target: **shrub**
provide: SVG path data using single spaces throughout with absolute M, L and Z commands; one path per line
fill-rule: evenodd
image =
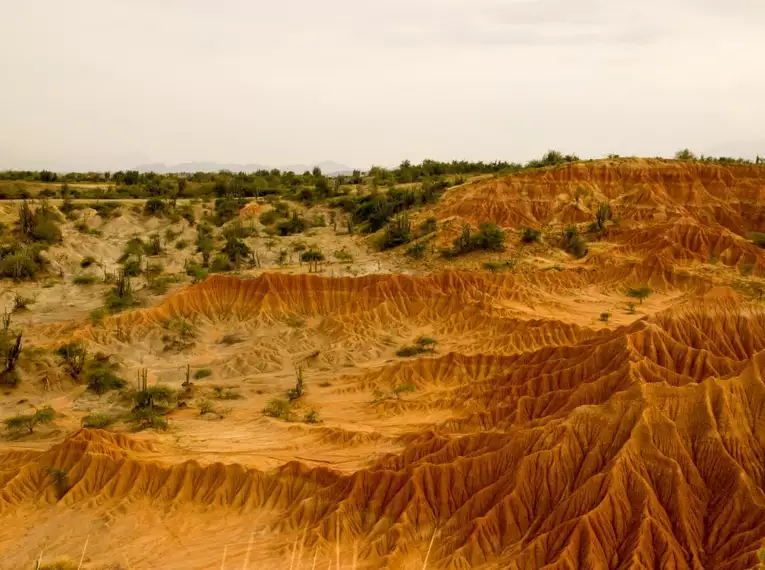
M 115 372 L 116 366 L 106 361 L 92 360 L 87 362 L 83 371 L 83 376 L 88 389 L 96 394 L 101 395 L 112 390 L 118 390 L 124 388 L 126 384 Z
M 583 258 L 588 252 L 587 242 L 581 236 L 575 226 L 569 226 L 564 229 L 561 239 L 561 246 L 564 251 L 577 258 Z
M 131 277 L 140 275 L 142 270 L 141 265 L 139 261 L 134 259 L 126 261 L 123 265 L 123 271 L 126 276 Z
M 426 250 L 426 242 L 419 242 L 408 247 L 405 252 L 405 255 L 410 258 L 419 260 L 424 258 Z
M 73 282 L 76 285 L 92 285 L 99 282 L 99 278 L 93 275 L 89 274 L 81 274 L 74 277 Z
M 320 423 L 320 415 L 318 411 L 314 410 L 310 410 L 305 413 L 303 420 L 306 423 L 311 424 L 315 424 Z
M 492 272 L 496 272 L 501 270 L 503 266 L 501 263 L 495 262 L 485 262 L 482 266 L 484 270 Z
M 301 261 L 309 264 L 309 271 L 318 270 L 319 263 L 325 260 L 324 256 L 319 250 L 310 249 L 310 250 L 303 252 L 300 257 Z
M 334 254 L 336 259 L 342 262 L 349 262 L 347 263 L 353 262 L 353 255 L 348 252 L 344 249 L 337 251 Z
M 396 351 L 396 356 L 403 357 L 409 357 L 416 356 L 422 352 L 415 346 L 407 346 L 401 348 Z
M 186 274 L 192 277 L 192 282 L 197 283 L 205 279 L 208 273 L 206 269 L 194 262 L 189 262 L 186 268 Z
M 599 317 L 600 321 L 604 322 L 608 322 L 611 316 L 611 313 L 607 312 L 602 312 Z
M 265 226 L 269 226 L 275 223 L 286 216 L 280 212 L 276 210 L 270 210 L 260 214 L 259 219 L 260 223 Z
M 643 300 L 647 298 L 652 292 L 651 288 L 645 284 L 640 286 L 627 289 L 627 296 L 629 297 L 638 299 L 641 304 L 643 303 Z
M 198 369 L 194 374 L 194 378 L 197 379 L 201 379 L 209 377 L 213 374 L 211 369 Z
M 4 423 L 9 431 L 20 431 L 26 429 L 30 434 L 34 432 L 34 428 L 38 425 L 50 423 L 55 419 L 55 411 L 49 406 L 37 409 L 33 413 L 27 414 L 21 414 L 5 419 Z
M 407 243 L 411 242 L 411 224 L 407 215 L 401 215 L 388 222 L 385 227 L 384 233 L 379 242 L 379 249 L 384 250 L 394 248 Z
M 86 416 L 82 419 L 82 423 L 83 427 L 90 428 L 104 429 L 115 422 L 115 418 L 105 414 L 97 413 L 93 413 Z
M 765 233 L 759 233 L 755 232 L 750 234 L 753 244 L 761 248 L 765 249 Z
M 234 269 L 233 265 L 229 258 L 225 255 L 217 255 L 213 260 L 210 270 L 213 273 L 225 272 L 230 271 Z
M 27 254 L 23 253 L 17 253 L 6 256 L 0 261 L 0 276 L 16 279 L 24 279 L 22 278 L 34 279 L 40 269 L 39 265 Z
M 72 378 L 78 379 L 87 361 L 87 349 L 86 345 L 79 341 L 75 341 L 63 345 L 57 348 L 56 353 L 62 360 L 67 371 Z
M 428 219 L 421 223 L 418 229 L 420 237 L 422 236 L 435 232 L 437 228 L 437 220 L 432 217 L 428 218 Z
M 401 395 L 405 393 L 412 393 L 416 391 L 416 386 L 411 383 L 408 383 L 395 386 L 392 391 L 396 398 L 400 399 Z
M 291 411 L 291 405 L 287 400 L 275 398 L 270 401 L 263 410 L 263 414 L 270 417 L 286 420 L 290 419 Z
M 164 431 L 168 428 L 167 422 L 159 411 L 153 408 L 146 407 L 142 407 L 131 410 L 130 421 L 134 423 L 139 430 L 152 428 L 157 430 Z
M 79 567 L 77 563 L 68 558 L 59 558 L 52 562 L 43 563 L 36 568 L 36 570 L 78 570 Z
M 217 413 L 217 412 L 213 404 L 207 400 L 202 400 L 197 403 L 199 409 L 200 415 L 213 414 Z
M 185 240 L 178 240 L 175 245 L 176 249 L 181 250 L 185 249 L 189 244 L 189 242 Z
M 503 251 L 506 235 L 496 224 L 490 223 L 481 223 L 478 232 L 473 233 L 469 226 L 464 226 L 461 235 L 457 237 L 453 243 L 453 254 L 460 255 L 478 250 L 493 251 Z
M 29 305 L 33 304 L 35 301 L 35 299 L 31 297 L 25 297 L 17 293 L 14 297 L 13 302 L 13 312 L 27 310 Z
M 51 220 L 42 219 L 34 223 L 31 234 L 34 241 L 39 241 L 51 244 L 61 241 L 62 237 L 61 231 L 56 223 Z
M 541 235 L 541 231 L 533 228 L 525 227 L 521 229 L 521 241 L 526 244 L 531 244 L 539 241 Z
M 287 236 L 303 232 L 307 228 L 307 224 L 304 219 L 300 217 L 295 213 L 293 212 L 292 216 L 289 220 L 283 221 L 277 224 L 277 230 L 280 236 Z
M 153 216 L 157 216 L 161 215 L 165 213 L 167 209 L 167 205 L 165 201 L 161 199 L 157 198 L 151 198 L 146 201 L 143 210 L 144 215 Z
M 87 268 L 96 263 L 96 261 L 95 257 L 91 256 L 85 256 L 81 261 L 80 263 L 80 267 L 84 269 Z

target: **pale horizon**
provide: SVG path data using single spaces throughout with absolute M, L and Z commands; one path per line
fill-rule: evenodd
M 764 3 L 753 0 L 677 0 L 636 3 L 599 0 L 391 0 L 370 5 L 345 0 L 266 2 L 179 0 L 96 0 L 3 2 L 0 68 L 5 87 L 0 92 L 0 169 L 122 170 L 152 163 L 214 162 L 279 167 L 330 160 L 350 168 L 391 167 L 405 159 L 529 161 L 551 148 L 594 159 L 612 153 L 627 156 L 670 156 L 681 147 L 709 155 L 752 157 L 765 154 L 765 64 Z

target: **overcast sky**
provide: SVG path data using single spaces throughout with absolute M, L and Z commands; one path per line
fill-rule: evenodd
M 765 0 L 13 0 L 0 0 L 0 168 L 115 169 L 153 161 L 172 163 L 200 160 L 278 165 L 331 159 L 351 166 L 394 165 L 405 158 L 528 160 L 551 148 L 590 157 L 613 153 L 658 156 L 687 146 L 700 152 L 765 154 Z

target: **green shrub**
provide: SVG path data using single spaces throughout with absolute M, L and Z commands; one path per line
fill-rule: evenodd
M 196 283 L 200 282 L 206 278 L 208 273 L 206 269 L 194 262 L 187 263 L 186 274 L 192 278 L 192 282 Z
M 178 240 L 175 245 L 176 249 L 181 250 L 185 249 L 187 246 L 188 248 L 189 242 L 186 240 Z
M 533 228 L 525 227 L 521 229 L 521 240 L 523 243 L 530 244 L 539 241 L 541 235 L 541 231 Z
M 495 262 L 483 262 L 482 266 L 484 270 L 492 272 L 496 272 L 501 270 L 503 266 L 501 263 Z
M 270 401 L 263 410 L 263 414 L 270 417 L 287 420 L 291 417 L 291 406 L 288 400 L 275 398 Z
M 308 424 L 316 424 L 321 422 L 319 412 L 315 410 L 308 410 L 304 415 L 303 421 Z
M 32 297 L 26 297 L 21 295 L 17 293 L 14 297 L 13 302 L 13 312 L 27 310 L 29 306 L 35 302 L 35 299 Z
M 89 274 L 81 274 L 74 277 L 73 282 L 76 285 L 92 285 L 100 281 L 99 277 Z
M 146 201 L 143 210 L 144 215 L 153 216 L 159 216 L 167 212 L 167 204 L 165 201 L 158 198 L 151 198 Z
M 30 434 L 34 432 L 34 428 L 38 425 L 45 424 L 53 422 L 55 415 L 55 411 L 49 406 L 37 409 L 33 413 L 25 414 L 19 414 L 4 420 L 4 424 L 9 431 L 17 431 L 27 430 Z
M 435 218 L 431 217 L 421 223 L 418 229 L 420 237 L 422 236 L 435 232 L 437 228 L 437 222 Z
M 97 413 L 92 413 L 82 418 L 82 423 L 83 427 L 90 428 L 104 429 L 115 422 L 115 418 L 105 414 Z
M 160 411 L 154 408 L 146 407 L 140 407 L 132 410 L 130 414 L 130 421 L 135 424 L 139 430 L 148 429 L 154 429 L 162 431 L 166 430 L 168 426 L 167 422 Z
M 296 234 L 305 231 L 308 225 L 305 220 L 293 212 L 292 216 L 290 219 L 277 223 L 277 229 L 279 236 L 287 236 Z
M 209 377 L 213 374 L 211 369 L 198 369 L 194 374 L 194 378 L 197 379 L 201 379 Z
M 607 312 L 604 312 L 600 314 L 599 319 L 603 322 L 608 322 L 611 316 L 611 313 Z
M 759 233 L 755 232 L 750 234 L 750 238 L 751 238 L 754 245 L 761 248 L 765 249 L 765 233 Z
M 410 258 L 419 260 L 424 258 L 426 251 L 426 242 L 419 242 L 408 247 L 405 252 L 405 255 Z
M 225 255 L 217 255 L 213 260 L 210 270 L 213 273 L 217 273 L 230 271 L 234 269 L 233 265 L 229 258 Z
M 51 244 L 56 243 L 61 241 L 62 237 L 61 231 L 56 223 L 50 220 L 40 220 L 35 223 L 32 230 L 32 236 L 35 241 L 39 241 Z
M 126 383 L 116 373 L 116 366 L 106 360 L 89 360 L 83 369 L 82 376 L 89 390 L 100 395 L 112 390 L 119 390 L 125 387 Z
M 461 235 L 456 238 L 453 243 L 453 254 L 460 255 L 479 250 L 492 251 L 503 251 L 506 237 L 506 235 L 496 224 L 490 223 L 481 223 L 478 232 L 473 233 L 469 226 L 465 226 L 462 231 Z
M 40 269 L 39 265 L 25 253 L 17 253 L 6 256 L 0 260 L 0 276 L 16 279 L 22 279 L 26 278 L 31 279 L 35 278 Z
M 123 270 L 126 276 L 131 277 L 137 276 L 141 274 L 142 269 L 141 264 L 137 259 L 131 259 L 126 261 L 123 265 Z
M 400 399 L 401 395 L 405 393 L 412 393 L 416 391 L 416 386 L 412 383 L 405 383 L 407 384 L 395 385 L 392 391 L 396 398 Z
M 80 267 L 84 269 L 87 268 L 96 263 L 96 261 L 95 257 L 91 256 L 85 256 L 81 261 L 80 263 Z
M 647 285 L 643 285 L 627 289 L 627 296 L 629 297 L 638 299 L 641 304 L 643 303 L 643 300 L 647 298 L 652 292 L 651 288 Z
M 578 229 L 574 226 L 569 226 L 564 229 L 561 238 L 561 246 L 564 251 L 577 258 L 581 258 L 587 255 L 588 251 L 587 241 L 579 234 Z
M 382 250 L 391 249 L 410 242 L 412 236 L 411 227 L 411 223 L 406 215 L 401 215 L 393 219 L 386 224 L 384 232 L 379 242 L 379 248 Z

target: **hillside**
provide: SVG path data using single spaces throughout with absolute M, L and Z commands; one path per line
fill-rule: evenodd
M 199 219 L 216 211 L 204 201 L 187 203 L 198 222 L 145 214 L 143 203 L 115 206 L 118 216 L 86 208 L 61 221 L 62 238 L 43 254 L 50 260 L 43 279 L 1 282 L 7 306 L 17 294 L 37 298 L 27 309 L 13 312 L 10 329 L 24 338 L 16 386 L 5 385 L 0 401 L 2 419 L 51 406 L 52 422 L 8 430 L 0 444 L 0 567 L 31 568 L 38 557 L 79 559 L 85 550 L 84 568 L 202 568 L 591 569 L 745 570 L 754 566 L 765 543 L 765 253 L 756 234 L 765 231 L 765 167 L 619 158 L 478 177 L 446 189 L 441 198 L 405 211 L 414 228 L 435 218 L 433 232 L 413 230 L 409 243 L 377 252 L 374 236 L 325 223 L 285 237 L 269 231 L 260 214 L 275 210 L 274 202 L 254 201 L 213 232 L 214 257 L 231 251 L 230 232 L 250 228 L 241 240 L 258 260 L 198 276 L 188 266 L 201 262 Z M 131 278 L 135 304 L 93 316 L 118 283 L 73 284 L 85 253 L 99 259 L 97 272 L 118 274 L 129 262 L 130 238 L 172 234 L 159 252 L 138 254 L 141 266 L 160 262 L 169 286 L 158 289 L 149 270 Z M 504 248 L 455 251 L 454 239 L 491 222 L 506 232 Z M 344 215 L 327 204 L 288 204 L 305 219 Z M 298 262 L 302 246 L 327 254 L 324 263 Z M 4 203 L 1 211 L 10 228 L 18 205 Z M 93 389 L 93 369 L 102 387 L 119 375 L 125 385 Z M 76 350 L 85 350 L 83 371 L 72 373 Z M 77 230 L 82 218 L 99 233 Z M 583 244 L 571 248 L 572 227 Z M 424 243 L 419 259 L 406 251 Z

